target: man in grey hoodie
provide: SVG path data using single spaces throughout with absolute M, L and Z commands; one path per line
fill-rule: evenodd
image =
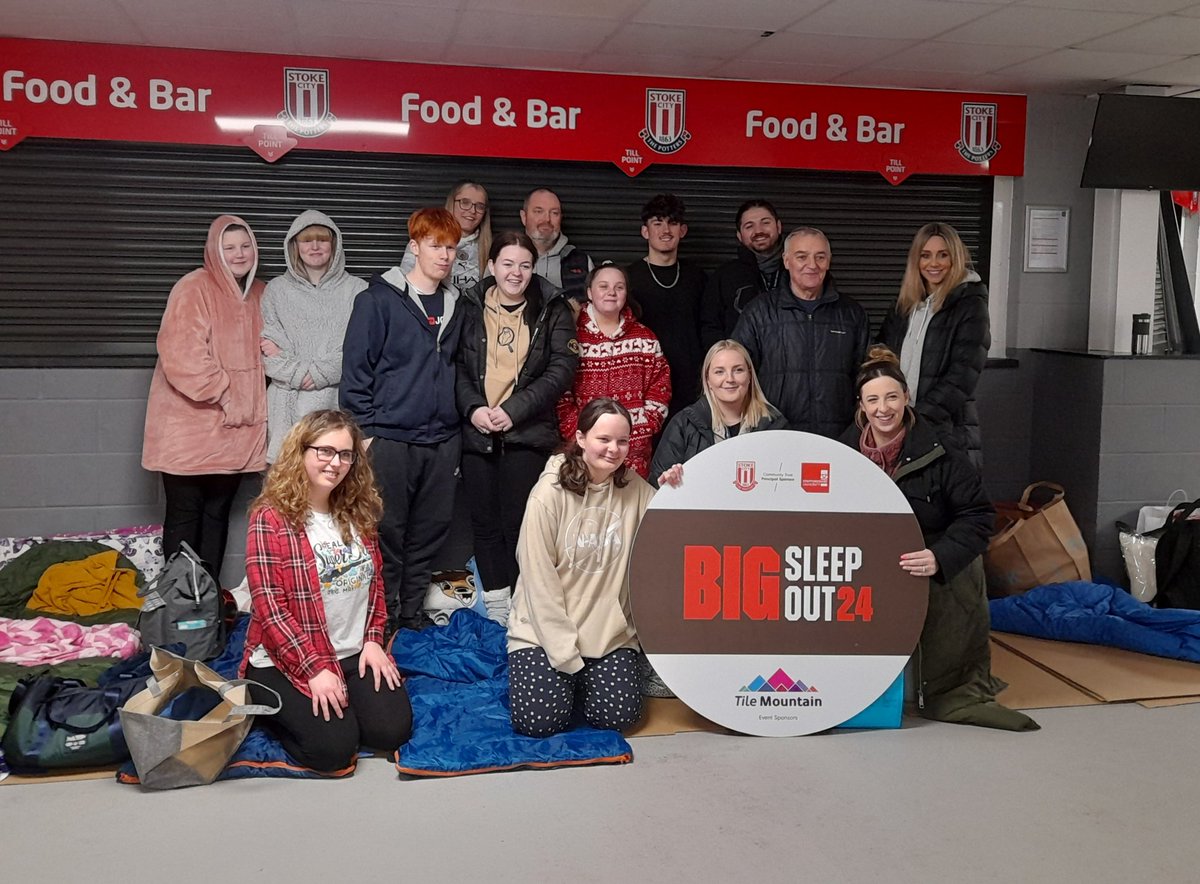
M 575 310 L 586 299 L 585 290 L 586 276 L 594 267 L 591 257 L 570 244 L 567 237 L 561 233 L 562 211 L 561 201 L 555 192 L 549 188 L 539 187 L 530 192 L 525 199 L 520 213 L 521 223 L 539 251 L 534 272 L 561 289 L 567 297 L 575 302 Z

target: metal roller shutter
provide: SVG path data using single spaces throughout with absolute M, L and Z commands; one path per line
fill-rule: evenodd
M 564 232 L 594 257 L 626 263 L 645 254 L 639 231 L 640 206 L 655 193 L 672 190 L 687 202 L 690 230 L 681 254 L 709 270 L 733 256 L 735 207 L 749 196 L 773 200 L 787 229 L 804 224 L 820 227 L 830 236 L 839 288 L 858 299 L 877 323 L 896 293 L 911 235 L 924 221 L 944 220 L 959 228 L 984 278 L 990 256 L 991 178 L 916 176 L 894 187 L 877 174 L 654 165 L 632 180 L 613 165 L 294 150 L 272 166 L 243 149 L 44 140 L 31 140 L 0 156 L 0 316 L 0 365 L 12 367 L 143 366 L 154 363 L 154 340 L 166 298 L 175 280 L 202 262 L 203 242 L 211 219 L 222 211 L 240 215 L 252 225 L 261 248 L 259 277 L 267 280 L 283 272 L 282 239 L 293 217 L 305 208 L 318 208 L 336 219 L 344 232 L 349 270 L 364 277 L 394 264 L 405 243 L 404 223 L 414 208 L 443 202 L 450 183 L 467 176 L 485 182 L 490 194 L 493 231 L 519 226 L 520 201 L 534 185 L 557 189 L 564 203 Z

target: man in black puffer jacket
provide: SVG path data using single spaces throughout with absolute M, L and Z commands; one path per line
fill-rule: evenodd
M 742 314 L 732 336 L 746 347 L 753 361 L 766 398 L 782 412 L 790 428 L 837 438 L 852 421 L 854 410 L 854 381 L 867 349 L 870 323 L 862 306 L 838 292 L 829 271 L 831 251 L 827 237 L 815 228 L 801 227 L 789 234 L 784 245 L 783 262 L 787 275 L 779 287 L 753 301 Z

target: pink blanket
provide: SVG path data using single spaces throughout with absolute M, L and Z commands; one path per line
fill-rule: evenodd
M 126 624 L 120 623 L 83 626 L 74 623 L 42 617 L 30 619 L 13 619 L 0 617 L 0 661 L 28 665 L 60 662 L 93 657 L 115 657 L 127 659 L 139 651 L 139 633 Z

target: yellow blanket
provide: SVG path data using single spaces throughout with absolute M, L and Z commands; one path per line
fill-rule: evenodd
M 118 608 L 140 608 L 143 602 L 138 596 L 134 570 L 116 567 L 118 552 L 114 550 L 95 554 L 83 560 L 59 563 L 46 568 L 33 595 L 27 604 L 28 608 L 47 613 L 59 613 L 78 616 L 92 615 Z

